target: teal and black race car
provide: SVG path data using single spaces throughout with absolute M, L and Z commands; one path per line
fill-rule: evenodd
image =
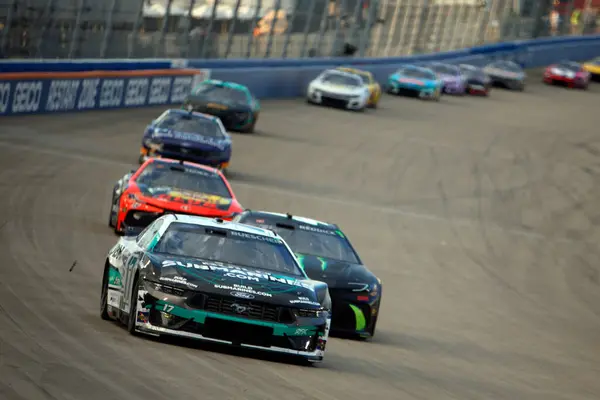
M 166 214 L 155 220 L 136 236 L 122 236 L 110 251 L 105 262 L 102 282 L 100 315 L 103 320 L 115 320 L 125 325 L 130 334 L 183 337 L 282 353 L 302 358 L 311 363 L 323 361 L 331 320 L 331 301 L 326 283 L 309 279 L 289 247 L 282 238 L 272 231 L 227 221 L 180 214 Z
M 332 318 L 331 329 L 332 333 L 356 335 L 365 339 L 374 336 L 382 297 L 382 282 L 363 263 L 348 238 L 337 225 L 298 216 L 261 211 L 246 210 L 232 220 L 245 224 L 273 230 L 286 241 L 299 260 L 305 272 L 310 278 L 327 283 L 332 303 Z
M 226 129 L 240 132 L 253 133 L 261 110 L 259 101 L 254 96 L 246 86 L 231 82 L 210 79 L 204 81 L 194 88 L 184 101 L 183 108 L 189 111 L 195 111 L 219 117 Z
M 410 96 L 417 96 L 422 99 L 431 99 L 437 101 L 440 99 L 443 87 L 443 82 L 431 69 L 412 65 L 407 65 L 399 69 L 389 77 L 386 89 L 388 93 L 392 94 Z

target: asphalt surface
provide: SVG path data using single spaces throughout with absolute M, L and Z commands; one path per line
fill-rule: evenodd
M 361 114 L 309 106 L 299 100 L 265 101 L 256 135 L 235 134 L 231 182 L 243 206 L 299 214 L 340 223 L 372 270 L 384 281 L 384 298 L 377 334 L 371 343 L 331 338 L 325 362 L 312 368 L 274 357 L 184 342 L 136 338 L 98 316 L 102 268 L 107 251 L 116 241 L 107 224 L 112 184 L 135 165 L 142 129 L 161 109 L 93 112 L 59 116 L 32 116 L 0 119 L 0 399 L 6 400 L 303 399 L 445 399 L 576 400 L 600 398 L 600 204 L 600 115 L 598 108 L 600 85 L 587 92 L 542 86 L 537 75 L 524 94 L 497 90 L 488 98 L 445 98 L 439 103 L 384 96 L 380 109 Z

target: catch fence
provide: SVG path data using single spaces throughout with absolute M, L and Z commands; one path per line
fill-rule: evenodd
M 504 41 L 562 34 L 596 33 L 596 13 L 593 0 L 585 0 L 582 5 L 576 0 L 285 0 L 0 0 L 0 55 L 9 58 L 157 58 L 298 58 L 348 55 L 374 57 L 389 57 L 451 50 Z M 578 21 L 570 17 L 578 12 Z

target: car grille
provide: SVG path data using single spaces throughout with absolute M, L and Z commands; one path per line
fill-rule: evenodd
M 397 94 L 399 95 L 408 96 L 415 96 L 419 95 L 420 91 L 420 90 L 400 87 L 398 90 Z
M 270 304 L 223 296 L 198 294 L 188 299 L 187 305 L 196 308 L 201 308 L 206 311 L 216 313 L 242 317 L 263 321 L 286 323 L 286 324 L 293 323 L 295 318 L 291 308 L 272 305 Z M 198 296 L 203 296 L 202 300 L 195 298 Z
M 346 101 L 350 100 L 350 99 L 355 96 L 339 94 L 330 92 L 321 92 L 321 97 L 323 98 L 327 98 L 333 100 L 342 100 Z
M 266 347 L 270 347 L 272 342 L 273 328 L 269 327 L 224 320 L 212 318 L 208 317 L 205 321 L 203 332 L 205 337 L 237 343 Z
M 162 151 L 166 153 L 172 153 L 179 154 L 184 156 L 195 157 L 203 159 L 209 159 L 215 155 L 215 151 L 197 149 L 179 146 L 177 145 L 170 145 L 165 144 Z

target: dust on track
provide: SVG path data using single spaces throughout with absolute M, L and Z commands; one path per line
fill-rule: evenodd
M 134 166 L 144 125 L 163 109 L 159 108 L 82 113 L 71 115 L 2 118 L 0 127 L 0 399 L 74 399 L 324 399 L 597 399 L 600 395 L 600 363 L 598 335 L 600 328 L 600 205 L 600 114 L 596 111 L 600 86 L 585 92 L 543 86 L 537 77 L 523 94 L 496 90 L 489 99 L 444 97 L 440 103 L 384 96 L 380 109 L 362 114 L 308 106 L 299 100 L 265 101 L 256 136 L 235 134 L 231 182 L 242 204 L 250 208 L 289 212 L 337 222 L 344 228 L 372 270 L 383 279 L 385 293 L 377 335 L 370 344 L 332 338 L 324 364 L 306 368 L 272 356 L 183 342 L 133 338 L 116 325 L 102 321 L 98 315 L 102 266 L 107 250 L 116 241 L 106 223 L 113 182 Z

